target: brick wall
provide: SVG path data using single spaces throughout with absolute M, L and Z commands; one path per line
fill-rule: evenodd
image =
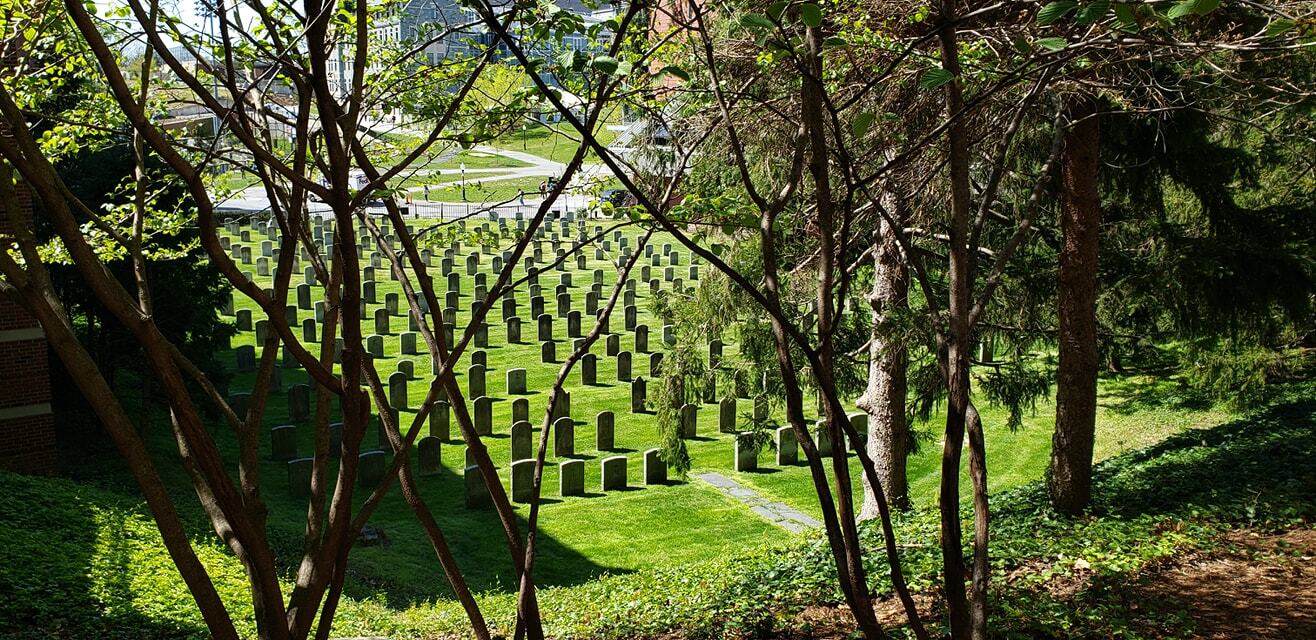
M 0 467 L 25 473 L 40 474 L 54 473 L 57 467 L 54 422 L 51 410 L 51 392 L 47 341 L 37 321 L 12 300 L 0 299 Z M 20 183 L 17 188 L 22 218 L 31 221 L 30 192 Z M 0 213 L 0 238 L 10 233 L 9 211 Z

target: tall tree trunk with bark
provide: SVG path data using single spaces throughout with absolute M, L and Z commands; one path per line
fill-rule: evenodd
M 1093 447 L 1095 431 L 1096 387 L 1099 362 L 1095 310 L 1097 289 L 1099 232 L 1101 212 L 1097 183 L 1099 164 L 1099 124 L 1095 99 L 1083 97 L 1073 99 L 1068 107 L 1069 130 L 1066 136 L 1061 166 L 1062 189 L 1060 222 L 1063 238 L 1059 258 L 1059 285 L 1058 289 L 1059 359 L 1057 386 L 1056 419 L 1051 460 L 1048 472 L 1048 486 L 1053 506 L 1060 512 L 1073 515 L 1083 512 L 1090 500 Z
M 869 415 L 867 449 L 875 464 L 879 478 L 891 505 L 899 510 L 910 507 L 906 469 L 910 435 L 906 418 L 907 373 L 908 353 L 902 341 L 890 339 L 883 324 L 895 310 L 907 306 L 909 273 L 892 225 L 883 221 L 874 234 L 874 272 L 872 289 L 867 297 L 870 306 L 873 327 L 869 347 L 869 365 L 868 386 L 856 404 Z M 878 500 L 874 489 L 865 477 L 864 482 L 864 502 L 859 516 L 861 520 L 879 517 Z

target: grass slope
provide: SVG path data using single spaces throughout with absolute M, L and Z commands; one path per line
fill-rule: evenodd
M 688 442 L 695 469 L 690 480 L 675 480 L 666 486 L 641 488 L 641 451 L 659 445 L 653 414 L 629 412 L 629 384 L 617 380 L 615 359 L 606 355 L 602 339 L 592 351 L 599 356 L 597 384 L 582 385 L 579 367 L 570 377 L 577 457 L 586 461 L 587 497 L 557 498 L 557 459 L 549 459 L 544 481 L 546 503 L 541 515 L 541 554 L 535 574 L 543 585 L 575 585 L 608 573 L 625 573 L 669 563 L 683 563 L 742 551 L 788 535 L 693 477 L 704 470 L 726 474 L 769 497 L 816 514 L 818 509 L 805 466 L 775 467 L 770 449 L 761 452 L 759 472 L 738 473 L 733 470 L 733 435 L 717 433 L 717 404 L 700 404 L 698 437 Z M 386 499 L 371 521 L 389 537 L 389 545 L 354 549 L 347 593 L 359 598 L 385 598 L 394 607 L 448 596 L 449 590 L 408 507 L 395 492 Z M 481 591 L 510 589 L 511 567 L 493 512 L 466 510 L 462 505 L 464 444 L 451 440 L 442 446 L 443 474 L 421 479 L 420 487 L 444 528 L 473 587 Z M 487 392 L 493 401 L 494 436 L 485 439 L 495 463 L 505 470 L 510 458 L 511 399 L 505 392 L 505 374 L 513 366 L 527 369 L 531 421 L 537 428 L 547 404 L 545 392 L 561 365 L 542 362 L 525 284 L 515 294 L 523 326 L 521 343 L 507 344 L 500 304 L 489 314 Z M 998 427 L 1005 421 L 998 410 L 984 406 L 993 492 L 1000 491 L 1040 477 L 1049 452 L 1051 411 L 1044 405 L 1015 433 Z M 1128 414 L 1129 391 L 1104 382 L 1098 451 L 1106 456 L 1219 417 L 1217 413 L 1180 407 Z M 271 538 L 284 546 L 283 561 L 294 562 L 304 523 L 305 502 L 288 497 L 285 464 L 268 459 L 262 471 L 270 513 Z M 587 249 L 585 269 L 549 270 L 540 275 L 548 313 L 556 315 L 552 289 L 562 275 L 572 274 L 573 309 L 581 312 L 593 269 L 602 270 L 605 283 L 615 281 L 617 270 L 609 260 L 616 245 L 598 255 Z M 408 387 L 412 408 L 402 411 L 403 423 L 409 425 L 425 389 L 428 357 L 399 355 L 400 333 L 407 329 L 408 318 L 394 315 L 383 338 L 387 356 L 375 362 L 385 378 L 405 359 L 413 360 L 418 374 Z M 932 439 L 910 463 L 916 503 L 932 504 L 939 447 Z M 599 459 L 615 454 L 628 455 L 630 492 L 601 494 Z M 286 387 L 308 380 L 298 369 L 280 369 L 281 385 L 269 398 L 264 422 L 267 428 L 288 422 Z M 456 252 L 455 272 L 461 274 L 458 326 L 469 318 L 475 276 L 466 275 L 464 255 L 477 249 L 468 243 Z M 620 350 L 634 352 L 633 374 L 649 378 L 648 353 L 636 352 L 634 332 L 624 331 L 620 311 L 610 323 L 620 339 Z M 616 416 L 616 453 L 595 451 L 595 416 L 609 410 Z M 642 284 L 636 289 L 640 323 L 650 326 L 650 351 L 661 349 L 661 324 L 649 311 L 649 288 Z M 377 304 L 368 305 L 367 318 L 401 287 L 376 269 Z M 152 445 L 162 460 L 172 461 L 175 445 L 166 428 L 152 431 Z M 570 348 L 564 319 L 555 318 L 554 332 L 559 362 Z M 228 429 L 216 429 L 218 444 L 229 459 L 236 460 L 236 442 Z M 171 484 L 182 489 L 189 485 L 178 465 L 168 461 L 160 466 Z M 255 374 L 236 374 L 229 387 L 234 392 L 250 389 Z M 665 290 L 672 287 L 661 278 L 670 260 L 645 266 Z M 312 433 L 304 426 L 299 433 L 301 452 L 311 451 Z M 232 346 L 256 344 L 254 332 L 237 335 Z M 688 258 L 672 269 L 679 275 L 688 275 Z M 734 336 L 726 336 L 728 356 L 735 356 Z M 479 270 L 488 271 L 492 255 L 482 255 Z M 457 369 L 463 385 L 470 354 Z M 259 238 L 231 239 L 259 248 Z M 314 316 L 305 309 L 296 311 L 298 322 Z M 738 414 L 749 411 L 749 399 L 741 398 Z M 659 254 L 671 239 L 655 239 Z M 919 428 L 936 433 L 936 419 Z M 206 534 L 205 522 L 197 517 L 199 534 Z M 545 257 L 553 254 L 551 242 L 544 242 Z M 442 252 L 432 259 L 436 276 Z M 236 307 L 254 309 L 244 298 Z M 367 320 L 365 333 L 373 333 L 373 322 Z M 623 232 L 635 244 L 636 231 Z
M 1189 550 L 1211 547 L 1222 531 L 1242 526 L 1263 530 L 1310 526 L 1316 515 L 1316 402 L 1310 401 L 1316 382 L 1292 384 L 1273 406 L 1242 418 L 1184 432 L 1150 447 L 1108 459 L 1097 467 L 1092 516 L 1076 519 L 1056 518 L 1045 505 L 1044 488 L 1036 481 L 996 496 L 993 502 L 993 632 L 1002 637 L 1151 638 L 1192 636 L 1194 623 L 1190 610 L 1144 610 L 1127 601 L 1124 586 L 1137 571 Z M 183 585 L 172 570 L 149 519 L 120 495 L 67 481 L 0 473 L 0 638 L 199 638 L 205 635 Z M 659 562 L 649 568 L 568 587 L 545 589 L 540 600 L 552 635 L 558 638 L 607 638 L 663 633 L 677 628 L 685 638 L 744 637 L 792 630 L 794 616 L 805 607 L 839 602 L 823 541 L 816 535 L 781 539 L 691 563 Z M 464 637 L 466 624 L 458 606 L 449 601 L 394 607 L 382 598 L 345 599 L 334 632 L 338 634 L 382 634 L 396 638 Z M 896 523 L 906 569 L 916 591 L 934 587 L 938 568 L 935 512 L 923 508 L 900 517 Z M 236 562 L 207 540 L 194 544 L 242 624 L 242 578 Z M 873 555 L 867 559 L 876 592 L 889 593 L 877 531 L 870 527 L 864 533 Z M 506 630 L 513 610 L 511 594 L 485 593 L 479 599 L 493 621 Z M 1079 577 L 1088 585 L 1076 595 L 1057 594 L 1047 583 Z M 631 492 L 624 499 L 646 496 L 646 492 Z

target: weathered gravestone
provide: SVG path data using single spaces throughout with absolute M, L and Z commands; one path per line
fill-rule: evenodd
M 586 353 L 581 360 L 581 380 L 583 385 L 590 386 L 597 384 L 597 356 L 592 353 Z
M 750 434 L 745 433 L 736 435 L 734 446 L 735 462 L 734 468 L 738 472 L 742 472 L 757 470 L 757 461 L 758 447 L 751 441 Z
M 559 493 L 563 497 L 584 495 L 584 461 L 578 459 L 562 461 L 559 465 Z
M 506 328 L 506 338 L 508 343 L 513 344 L 517 344 L 521 343 L 522 339 L 521 333 L 522 325 L 521 319 L 515 316 L 511 316 L 505 320 Z
M 649 352 L 649 329 L 647 325 L 637 325 L 634 330 L 635 334 L 635 351 L 641 353 L 645 353 Z
M 526 370 L 522 368 L 508 369 L 506 373 L 506 393 L 518 395 L 523 395 L 527 393 L 527 379 Z
M 603 411 L 596 414 L 596 449 L 600 451 L 609 451 L 615 448 L 615 417 L 612 411 Z
M 631 384 L 631 413 L 644 413 L 646 410 L 647 396 L 646 381 L 642 376 L 634 380 Z
M 574 338 L 578 338 L 582 337 L 581 312 L 572 310 L 567 315 L 567 327 L 568 337 Z
M 833 452 L 832 440 L 826 424 L 825 420 L 820 420 L 816 423 L 814 436 L 817 451 L 820 456 L 824 457 L 831 456 Z
M 512 401 L 512 422 L 529 421 L 529 401 L 525 398 L 519 398 Z
M 297 458 L 297 430 L 295 425 L 281 425 L 270 429 L 271 453 L 272 459 L 278 461 L 286 461 Z
M 239 420 L 245 420 L 248 412 L 251 398 L 251 394 L 245 392 L 235 393 L 230 395 L 228 400 L 231 408 Z
M 299 458 L 287 462 L 287 469 L 289 492 L 293 497 L 307 497 L 310 493 L 312 472 L 315 458 Z
M 409 375 L 400 371 L 390 375 L 388 379 L 388 392 L 389 402 L 392 407 L 396 409 L 409 409 L 408 386 Z
M 798 461 L 798 441 L 792 427 L 787 426 L 775 429 L 776 451 L 776 464 L 782 466 L 795 465 Z
M 450 440 L 450 404 L 446 401 L 442 400 L 438 400 L 432 403 L 428 421 L 429 421 L 429 435 L 444 441 Z
M 553 341 L 553 317 L 547 314 L 540 314 L 537 319 L 537 339 L 542 342 Z
M 288 411 L 290 420 L 297 421 L 303 421 L 309 418 L 310 412 L 310 386 L 305 384 L 298 384 L 289 386 L 288 393 Z
M 475 397 L 473 402 L 474 408 L 474 413 L 473 426 L 476 433 L 480 435 L 488 435 L 492 434 L 492 398 L 485 396 Z
M 386 455 L 385 451 L 368 451 L 359 454 L 358 481 L 358 486 L 364 488 L 373 488 L 383 476 L 385 469 Z
M 649 485 L 654 485 L 665 484 L 667 481 L 667 466 L 666 462 L 662 460 L 660 450 L 655 448 L 646 450 L 643 455 L 643 470 L 644 484 Z
M 464 500 L 466 508 L 473 509 L 488 506 L 491 502 L 490 494 L 478 467 L 474 465 L 467 465 L 463 473 L 464 491 Z
M 867 440 L 869 417 L 867 413 L 859 412 L 847 414 L 848 419 L 851 426 L 858 436 L 858 442 L 851 442 L 851 450 L 857 450 L 862 449 L 865 445 Z
M 513 502 L 522 503 L 527 503 L 531 501 L 533 494 L 533 476 L 536 460 L 520 460 L 511 463 L 511 497 Z
M 681 438 L 693 438 L 697 436 L 697 406 L 693 404 L 688 403 L 681 406 L 680 412 Z
M 734 433 L 737 431 L 736 426 L 736 399 L 731 396 L 720 401 L 719 406 L 719 432 L 724 433 Z
M 236 350 L 235 354 L 238 372 L 244 373 L 256 371 L 256 355 L 255 348 L 251 345 L 241 345 Z
M 432 436 L 428 436 L 420 439 L 417 444 L 419 467 L 419 475 L 424 476 L 438 475 L 442 470 L 441 461 L 441 442 L 439 438 Z
M 526 459 L 532 457 L 532 444 L 533 426 L 528 421 L 517 421 L 511 427 L 510 435 L 511 455 L 511 459 L 513 462 Z
M 562 417 L 555 420 L 553 424 L 554 446 L 554 457 L 566 457 L 575 455 L 574 442 L 574 422 L 568 417 Z
M 468 393 L 473 398 L 477 398 L 486 395 L 487 388 L 486 381 L 486 370 L 485 366 L 478 364 L 474 364 L 467 369 Z
M 603 491 L 625 489 L 627 485 L 627 458 L 623 456 L 614 456 L 605 458 L 601 462 L 601 487 Z
M 630 381 L 632 377 L 632 357 L 630 352 L 626 351 L 622 351 L 617 354 L 616 366 L 617 370 L 617 377 L 618 381 Z

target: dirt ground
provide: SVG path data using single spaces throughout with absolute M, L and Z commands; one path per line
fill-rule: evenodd
M 1120 589 L 1118 599 L 1142 611 L 1182 611 L 1191 622 L 1192 637 L 1204 640 L 1316 640 L 1316 529 L 1299 529 L 1273 535 L 1241 530 L 1227 536 L 1222 547 L 1212 552 L 1185 555 L 1134 576 Z M 780 638 L 829 640 L 849 637 L 854 625 L 845 607 L 808 607 L 795 618 L 790 631 Z M 896 599 L 885 599 L 874 605 L 880 622 L 888 628 L 904 624 L 904 609 Z M 1072 597 L 1087 586 L 1085 579 L 1071 577 L 1047 586 L 1051 594 L 1064 598 Z M 930 596 L 915 596 L 921 616 L 928 620 L 937 604 Z M 1162 634 L 1153 623 L 1138 634 L 1150 640 L 1181 636 Z
M 1265 535 L 1244 531 L 1228 536 L 1229 549 L 1187 557 L 1154 571 L 1138 590 L 1148 599 L 1188 610 L 1194 625 L 1195 637 L 1207 640 L 1243 639 L 1264 640 L 1316 639 L 1316 529 L 1290 531 L 1277 535 Z

